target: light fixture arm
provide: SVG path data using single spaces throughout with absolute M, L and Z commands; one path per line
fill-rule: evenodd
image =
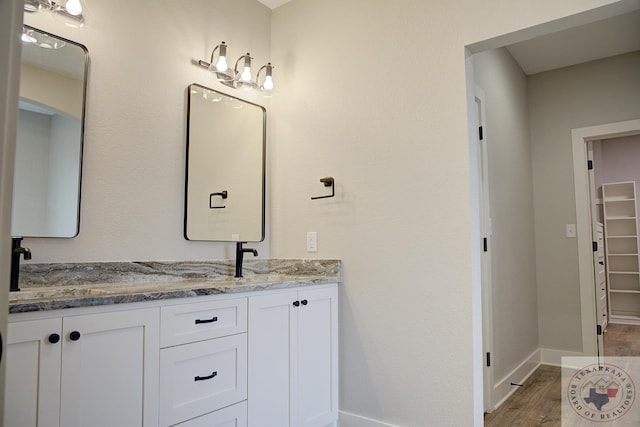
M 258 71 L 256 77 L 256 83 L 258 83 L 260 76 L 260 75 L 263 70 L 267 70 L 265 72 L 265 76 L 267 76 L 271 77 L 272 75 L 272 71 L 274 67 L 272 66 L 270 62 L 265 65 L 262 66 Z
M 219 51 L 219 55 L 217 56 L 225 56 L 226 58 L 226 52 L 227 46 L 224 40 L 219 45 L 215 46 L 211 53 L 210 64 L 214 64 L 214 55 L 217 49 Z
M 240 61 L 244 59 L 244 67 L 251 67 L 251 61 L 253 58 L 251 57 L 249 52 L 247 52 L 247 54 L 240 56 L 237 60 L 234 67 L 234 71 L 235 71 L 237 75 L 238 71 L 238 65 Z

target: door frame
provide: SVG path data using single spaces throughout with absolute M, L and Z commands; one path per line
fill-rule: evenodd
M 4 59 L 0 63 L 0 273 L 0 283 L 4 284 L 0 288 L 0 333 L 2 348 L 6 351 L 8 301 L 8 287 L 4 286 L 9 283 L 11 250 L 9 244 L 10 237 L 11 213 L 14 163 L 18 106 L 18 94 L 21 51 L 20 30 L 23 18 L 23 2 L 16 0 L 0 1 L 0 57 Z M 4 418 L 4 404 L 5 356 L 0 361 L 0 424 Z
M 597 342 L 596 327 L 597 321 L 596 304 L 594 296 L 596 283 L 593 265 L 593 255 L 592 244 L 593 240 L 590 208 L 590 192 L 587 164 L 587 142 L 593 141 L 640 134 L 640 119 L 572 129 L 572 141 L 574 181 L 575 187 L 576 218 L 581 311 L 582 329 L 582 351 L 584 356 L 597 356 Z
M 474 102 L 476 106 L 476 129 L 482 126 L 482 139 L 476 132 L 477 156 L 477 178 L 480 238 L 477 244 L 481 244 L 482 239 L 487 239 L 487 250 L 480 249 L 482 306 L 482 335 L 483 365 L 483 408 L 486 413 L 495 410 L 494 393 L 494 381 L 493 368 L 488 363 L 489 354 L 493 355 L 493 321 L 492 298 L 492 265 L 490 245 L 492 233 L 490 207 L 490 196 L 488 165 L 487 131 L 486 122 L 486 97 L 483 89 L 475 84 L 474 93 Z

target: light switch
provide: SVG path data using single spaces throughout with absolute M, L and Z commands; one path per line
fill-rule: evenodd
M 317 252 L 317 232 L 307 232 L 307 252 Z
M 577 234 L 576 229 L 576 224 L 566 224 L 566 237 L 569 238 L 576 238 Z

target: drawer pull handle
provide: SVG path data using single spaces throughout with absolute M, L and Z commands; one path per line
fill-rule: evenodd
M 81 336 L 80 332 L 76 331 L 72 331 L 69 335 L 70 340 L 73 341 L 77 341 L 79 340 Z
M 217 376 L 217 371 L 213 371 L 211 375 L 202 377 L 200 376 L 198 376 L 194 377 L 194 381 L 202 381 L 211 379 Z
M 301 304 L 305 306 L 308 304 L 308 301 L 305 299 L 301 301 Z
M 54 344 L 59 342 L 60 340 L 60 335 L 56 333 L 53 333 L 49 335 L 48 339 L 49 343 Z
M 203 320 L 201 319 L 197 319 L 195 320 L 195 324 L 203 324 L 215 322 L 219 319 L 217 318 L 219 317 L 215 316 L 210 319 Z

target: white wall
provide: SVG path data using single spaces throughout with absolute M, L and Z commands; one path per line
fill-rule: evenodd
M 473 414 L 472 326 L 471 223 L 464 46 L 608 3 L 604 1 L 526 2 L 411 1 L 295 0 L 272 12 L 272 58 L 278 66 L 278 96 L 273 99 L 271 170 L 272 254 L 277 257 L 310 256 L 305 250 L 305 232 L 318 231 L 319 256 L 344 259 L 344 285 L 341 289 L 341 410 L 401 426 L 465 426 L 482 423 L 481 408 Z M 330 174 L 337 180 L 337 198 L 311 202 L 309 198 L 324 190 L 317 180 Z M 496 39 L 474 48 L 495 47 Z
M 47 231 L 46 235 L 53 235 L 74 236 L 76 232 L 77 216 L 77 204 L 79 189 L 78 177 L 80 170 L 80 152 L 78 148 L 78 138 L 81 132 L 81 125 L 78 120 L 60 114 L 52 115 L 49 157 L 48 161 L 49 165 L 47 200 L 47 212 L 46 217 Z
M 530 76 L 528 80 L 528 88 L 534 184 L 536 247 L 539 313 L 540 345 L 544 348 L 569 351 L 582 351 L 577 241 L 565 238 L 565 224 L 574 223 L 576 217 L 572 162 L 571 129 L 640 118 L 640 51 L 629 54 Z
M 36 234 L 45 234 L 47 230 L 47 223 L 48 199 L 47 192 L 49 172 L 51 121 L 52 116 L 20 109 L 18 121 L 17 141 L 15 159 L 14 190 L 13 209 L 15 213 L 12 217 L 12 234 L 18 236 Z
M 80 233 L 75 239 L 25 239 L 24 245 L 31 249 L 34 262 L 138 260 L 226 259 L 234 256 L 232 243 L 190 242 L 183 238 L 184 184 L 186 130 L 186 87 L 193 82 L 216 89 L 230 90 L 209 77 L 207 71 L 192 64 L 193 60 L 208 59 L 214 46 L 223 40 L 227 41 L 229 57 L 234 59 L 250 51 L 257 66 L 270 60 L 270 10 L 255 0 L 236 0 L 229 2 L 201 0 L 161 1 L 93 0 L 87 3 L 88 24 L 82 29 L 71 28 L 43 13 L 26 15 L 25 23 L 86 45 L 90 57 L 84 149 Z M 269 241 L 251 246 L 258 248 L 261 257 L 269 257 Z M 246 98 L 264 105 L 263 99 Z
M 491 249 L 492 263 L 493 350 L 492 357 L 495 382 L 499 382 L 506 377 L 538 349 L 538 316 L 536 278 L 533 192 L 531 154 L 529 136 L 526 76 L 505 47 L 483 52 L 474 56 L 474 67 L 476 83 L 486 92 L 486 134 L 488 150 L 490 201 L 492 224 Z

